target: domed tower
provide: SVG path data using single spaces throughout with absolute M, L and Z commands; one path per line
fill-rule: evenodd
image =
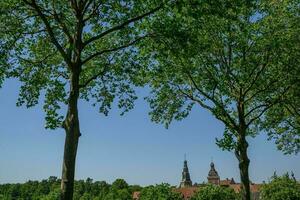
M 220 178 L 217 171 L 215 169 L 214 164 L 215 163 L 211 162 L 210 167 L 211 167 L 209 172 L 208 175 L 207 180 L 208 178 L 208 183 L 219 185 L 220 183 Z
M 184 163 L 184 165 L 182 173 L 182 180 L 179 187 L 182 188 L 186 187 L 190 187 L 192 186 L 192 182 L 190 178 L 189 170 L 188 168 L 187 161 L 185 158 Z

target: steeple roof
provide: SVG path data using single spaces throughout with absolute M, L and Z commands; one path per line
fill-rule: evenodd
M 192 186 L 192 182 L 190 176 L 189 170 L 188 167 L 187 161 L 185 158 L 184 163 L 182 174 L 182 180 L 180 184 L 180 188 L 185 187 L 190 187 Z

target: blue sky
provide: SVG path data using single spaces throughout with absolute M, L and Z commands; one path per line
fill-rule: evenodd
M 104 180 L 110 183 L 117 178 L 123 178 L 130 184 L 146 185 L 167 182 L 173 185 L 178 185 L 180 181 L 184 155 L 186 152 L 192 180 L 192 182 L 205 182 L 212 157 L 222 179 L 232 177 L 239 181 L 239 173 L 236 159 L 231 152 L 221 151 L 215 144 L 215 137 L 221 136 L 224 128 L 221 122 L 213 118 L 211 114 L 199 107 L 195 107 L 190 116 L 181 122 L 174 122 L 167 131 L 162 125 L 152 123 L 148 116 L 149 107 L 145 101 L 141 98 L 137 101 L 135 109 L 121 117 L 115 107 L 107 117 L 97 113 L 97 109 L 84 102 L 80 102 L 79 108 L 82 134 L 79 143 L 76 171 L 76 179 L 85 179 L 89 176 L 95 180 Z M 60 176 L 64 141 L 64 133 L 62 129 L 52 131 L 44 129 L 44 114 L 42 108 L 42 104 L 30 109 L 15 106 L 18 95 L 18 81 L 10 80 L 5 82 L 0 92 L 0 183 L 17 182 L 24 182 L 28 180 L 39 180 L 54 176 Z M 300 180 L 300 156 L 291 155 L 287 156 L 276 150 L 274 143 L 266 140 L 266 136 L 262 134 L 254 139 L 250 139 L 249 156 L 251 160 L 250 167 L 250 177 L 253 182 L 261 182 L 268 179 L 276 169 L 278 175 L 288 171 L 294 171 L 296 178 Z M 144 91 L 140 90 L 140 96 L 144 95 Z

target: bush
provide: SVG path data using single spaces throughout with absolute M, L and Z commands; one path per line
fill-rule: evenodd
M 260 197 L 261 195 L 261 200 L 299 200 L 300 198 L 300 185 L 297 181 L 290 178 L 288 174 L 285 175 L 281 177 L 278 177 L 274 176 L 269 184 L 267 184 L 262 187 Z
M 182 198 L 180 194 L 174 192 L 170 185 L 166 184 L 162 184 L 154 186 L 149 186 L 142 189 L 140 196 L 140 200 L 182 200 Z
M 60 199 L 60 189 L 58 188 L 56 189 L 53 191 L 52 191 L 47 195 L 41 198 L 41 200 L 56 200 Z
M 235 193 L 233 189 L 214 185 L 209 185 L 200 189 L 191 199 L 192 200 L 234 200 L 238 199 L 238 195 Z

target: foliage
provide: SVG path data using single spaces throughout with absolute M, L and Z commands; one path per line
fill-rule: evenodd
M 270 137 L 270 139 L 274 139 L 277 145 L 278 149 L 282 150 L 285 154 L 298 153 L 300 150 L 300 106 L 296 106 L 300 104 L 300 94 L 299 90 L 300 84 L 300 66 L 294 63 L 299 63 L 300 53 L 299 36 L 300 26 L 299 28 L 300 20 L 300 9 L 298 1 L 282 1 L 290 6 L 283 10 L 279 5 L 273 7 L 268 11 L 282 18 L 272 18 L 269 23 L 273 26 L 282 27 L 289 25 L 288 35 L 282 29 L 280 34 L 284 34 L 287 38 L 282 38 L 281 43 L 290 43 L 289 48 L 280 48 L 279 51 L 282 51 L 289 59 L 284 59 L 286 68 L 278 72 L 287 78 L 282 81 L 282 85 L 289 85 L 290 89 L 286 94 L 283 101 L 281 103 L 274 106 L 267 112 L 266 119 L 264 126 Z
M 72 74 L 71 65 L 75 56 L 80 56 L 80 75 L 79 79 L 80 93 L 80 98 L 90 101 L 92 105 L 97 106 L 100 113 L 107 115 L 115 98 L 118 102 L 117 104 L 123 113 L 131 109 L 136 96 L 130 84 L 130 80 L 134 75 L 137 68 L 131 64 L 136 58 L 137 49 L 134 44 L 144 38 L 141 28 L 141 19 L 151 14 L 162 3 L 157 1 L 139 1 L 139 0 L 104 2 L 96 0 L 85 1 L 85 9 L 82 18 L 82 24 L 79 24 L 78 19 L 74 12 L 74 5 L 68 1 L 9 0 L 0 2 L 1 16 L 1 41 L 0 48 L 1 56 L 0 79 L 1 83 L 4 66 L 1 61 L 4 55 L 10 67 L 10 75 L 19 78 L 22 84 L 17 105 L 35 106 L 40 100 L 41 94 L 45 95 L 44 102 L 44 109 L 46 113 L 46 127 L 53 129 L 61 126 L 63 118 L 61 111 L 67 103 L 70 87 L 70 81 Z M 78 39 L 81 43 L 80 55 L 75 55 L 76 47 L 74 43 Z M 77 38 L 75 34 L 81 34 L 81 38 Z M 78 32 L 78 25 L 82 26 Z M 147 10 L 150 14 L 144 14 Z
M 3 82 L 7 75 L 7 72 L 9 68 L 9 65 L 7 64 L 8 60 L 8 55 L 7 57 L 6 51 L 10 49 L 13 44 L 14 46 L 15 38 L 10 38 L 5 36 L 8 34 L 3 31 L 1 31 L 0 34 L 1 41 L 0 42 L 0 89 L 1 87 Z M 0 26 L 0 30 L 5 30 L 5 28 L 6 24 L 1 22 L 4 22 L 8 20 L 5 15 L 1 14 L 5 12 L 5 8 L 3 6 L 4 2 L 2 0 L 0 3 L 0 22 L 1 20 Z
M 238 195 L 235 193 L 233 189 L 214 185 L 209 185 L 200 189 L 191 199 L 192 200 L 231 200 L 238 199 Z
M 297 69 L 300 62 L 298 53 L 299 43 L 298 33 L 300 29 L 296 13 L 288 13 L 289 9 L 297 7 L 292 1 L 283 1 L 279 4 L 262 1 L 236 1 L 229 0 L 217 2 L 221 10 L 216 9 L 215 4 L 208 1 L 193 1 L 189 4 L 185 4 L 180 7 L 170 8 L 168 17 L 163 16 L 157 17 L 157 21 L 152 22 L 152 31 L 157 33 L 145 55 L 148 59 L 148 78 L 145 82 L 150 84 L 152 91 L 151 96 L 147 98 L 152 109 L 150 114 L 153 121 L 163 123 L 168 127 L 172 120 L 181 120 L 187 116 L 196 103 L 211 112 L 214 116 L 225 124 L 226 128 L 224 141 L 218 140 L 221 147 L 230 150 L 234 147 L 240 122 L 239 116 L 244 118 L 247 129 L 246 136 L 254 136 L 264 129 L 262 125 L 266 119 L 265 112 L 275 105 L 279 105 L 285 101 L 286 94 L 290 91 L 291 83 L 285 80 L 291 80 L 293 72 L 288 70 L 292 68 Z M 241 105 L 243 113 L 238 112 Z M 269 11 L 276 8 L 277 12 Z M 278 124 L 272 124 L 273 128 Z
M 224 137 L 216 140 L 217 145 L 223 149 L 233 151 L 239 161 L 241 180 L 244 190 L 244 199 L 250 199 L 249 175 L 248 171 L 250 161 L 247 154 L 248 144 L 247 137 L 254 137 L 262 131 L 270 131 L 279 125 L 269 117 L 268 111 L 285 103 L 292 88 L 298 88 L 292 85 L 293 74 L 289 69 L 298 69 L 300 64 L 299 53 L 300 40 L 299 35 L 300 26 L 299 19 L 298 4 L 291 0 L 275 1 L 229 0 L 211 1 L 207 0 L 199 1 L 186 1 L 180 3 L 175 7 L 170 7 L 167 15 L 155 15 L 155 20 L 150 22 L 150 31 L 155 32 L 155 37 L 150 39 L 143 45 L 147 47 L 144 52 L 145 60 L 148 64 L 145 73 L 147 77 L 145 83 L 150 85 L 151 93 L 148 99 L 151 109 L 150 113 L 152 121 L 165 124 L 166 128 L 174 120 L 181 120 L 187 117 L 194 106 L 198 105 L 207 110 L 225 125 Z M 299 139 L 293 140 L 300 133 L 287 130 L 288 134 L 285 141 L 290 141 L 299 145 Z M 279 123 L 285 123 L 287 118 L 280 118 Z M 289 12 L 294 9 L 298 11 Z
M 131 83 L 139 68 L 132 64 L 137 58 L 138 52 L 137 43 L 147 37 L 143 30 L 143 21 L 151 18 L 150 16 L 164 7 L 165 1 L 151 0 L 119 0 L 115 1 L 89 0 L 7 0 L 0 2 L 1 13 L 0 58 L 0 84 L 3 78 L 2 54 L 4 55 L 5 65 L 9 66 L 9 72 L 4 73 L 17 78 L 23 83 L 21 84 L 17 106 L 25 105 L 29 107 L 37 105 L 40 99 L 44 100 L 44 110 L 46 114 L 46 127 L 51 129 L 64 128 L 66 133 L 62 172 L 61 193 L 61 200 L 72 200 L 74 182 L 76 157 L 79 138 L 81 134 L 78 110 L 78 103 L 79 99 L 91 101 L 93 106 L 97 106 L 100 113 L 107 115 L 114 101 L 123 114 L 133 108 L 136 95 Z M 10 48 L 6 48 L 6 44 L 14 40 Z M 86 194 L 83 198 L 91 198 Z M 65 116 L 61 113 L 66 111 Z
M 132 194 L 129 189 L 129 187 L 125 180 L 121 179 L 116 179 L 112 184 L 110 189 L 108 193 L 105 198 L 105 200 L 125 200 L 130 199 L 132 198 Z
M 88 177 L 85 181 L 81 180 L 75 181 L 74 200 L 128 200 L 132 199 L 132 195 L 133 191 L 138 191 L 142 188 L 140 187 L 128 185 L 123 179 L 118 179 L 111 185 L 103 181 L 94 181 Z M 4 200 L 10 200 L 14 199 L 23 200 L 56 200 L 60 199 L 60 180 L 52 176 L 46 180 L 38 181 L 29 181 L 25 183 L 21 184 L 4 184 L 0 185 L 0 198 Z M 121 183 L 122 187 L 115 187 Z
M 40 196 L 41 200 L 56 200 L 60 199 L 60 188 L 57 188 L 55 189 L 54 190 L 49 192 L 48 194 L 44 195 L 41 197 Z
M 300 183 L 299 183 L 295 180 L 291 178 L 290 178 L 288 174 L 287 174 L 280 177 L 274 176 L 276 177 L 273 177 L 270 183 L 264 185 L 261 189 L 261 200 L 296 200 L 300 199 Z
M 142 189 L 140 195 L 140 200 L 151 200 L 155 199 L 160 200 L 182 200 L 182 199 L 181 195 L 173 191 L 173 188 L 169 186 L 171 185 L 165 184 L 162 184 L 154 186 L 149 186 Z
M 41 199 L 48 200 L 56 200 L 58 196 L 59 192 L 60 184 L 60 180 L 55 177 L 49 177 L 49 179 L 40 181 L 41 182 L 35 181 L 29 181 L 23 184 L 4 184 L 0 185 L 0 195 L 2 195 L 4 200 L 5 199 L 10 199 L 31 200 L 37 200 Z
M 122 189 L 127 189 L 128 187 L 128 185 L 124 179 L 117 179 L 112 183 L 112 187 L 119 190 Z

